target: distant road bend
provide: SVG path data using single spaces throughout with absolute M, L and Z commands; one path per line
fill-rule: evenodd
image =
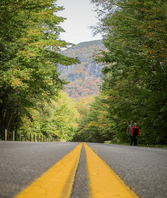
M 10 142 L 0 141 L 0 198 L 74 198 L 85 198 L 89 197 L 96 198 L 105 198 L 112 197 L 133 198 L 137 197 L 146 198 L 167 198 L 167 149 L 139 147 L 118 145 L 94 143 L 66 142 L 68 143 L 54 142 Z

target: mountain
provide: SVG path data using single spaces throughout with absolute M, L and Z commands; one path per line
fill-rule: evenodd
M 58 70 L 60 74 L 61 79 L 65 79 L 69 82 L 71 82 L 69 84 L 65 86 L 65 90 L 64 90 L 69 96 L 69 97 L 77 99 L 81 99 L 88 96 L 97 95 L 100 89 L 99 86 L 101 83 L 101 77 L 100 79 L 102 65 L 94 62 L 93 59 L 93 54 L 101 49 L 105 49 L 103 44 L 102 44 L 101 40 L 95 40 L 97 41 L 84 42 L 63 51 L 62 54 L 63 54 L 70 57 L 78 57 L 81 63 L 79 64 L 68 66 L 58 65 Z

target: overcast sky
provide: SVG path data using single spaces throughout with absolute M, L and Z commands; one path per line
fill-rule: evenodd
M 66 9 L 65 10 L 58 12 L 57 15 L 60 16 L 67 18 L 64 22 L 60 24 L 62 28 L 66 31 L 65 33 L 61 33 L 60 38 L 63 40 L 76 44 L 86 41 L 88 41 L 102 39 L 101 35 L 98 35 L 93 37 L 92 34 L 92 30 L 88 27 L 91 26 L 95 26 L 98 21 L 96 17 L 98 15 L 93 10 L 94 5 L 90 4 L 90 0 L 57 0 L 57 4 L 58 6 L 62 6 Z

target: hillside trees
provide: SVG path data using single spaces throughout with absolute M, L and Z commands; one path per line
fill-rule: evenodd
M 110 117 L 118 116 L 118 120 L 115 131 L 119 139 L 124 136 L 120 134 L 121 129 L 126 129 L 124 123 L 128 123 L 131 119 L 137 121 L 142 131 L 142 135 L 141 140 L 146 143 L 158 144 L 162 144 L 166 143 L 167 137 L 167 123 L 166 119 L 167 97 L 167 73 L 166 69 L 167 43 L 166 41 L 167 19 L 166 13 L 167 9 L 167 5 L 166 1 L 156 1 L 151 0 L 147 1 L 139 0 L 130 0 L 110 1 L 106 0 L 102 1 L 92 0 L 92 2 L 96 3 L 99 14 L 101 24 L 98 26 L 97 31 L 103 32 L 104 36 L 103 42 L 108 51 L 104 51 L 97 57 L 97 61 L 107 64 L 108 66 L 103 69 L 103 74 L 105 74 L 102 91 L 109 99 L 102 101 L 110 106 Z
M 76 108 L 76 105 L 74 101 L 68 97 L 66 93 L 60 91 L 57 96 L 54 96 L 49 102 L 43 101 L 38 102 L 37 107 L 36 109 L 32 108 L 29 108 L 29 112 L 33 118 L 32 120 L 28 117 L 25 115 L 22 116 L 23 123 L 20 129 L 24 134 L 28 134 L 32 132 L 41 133 L 45 135 L 47 137 L 54 137 L 58 139 L 64 138 L 67 141 L 71 141 L 74 136 L 76 130 L 78 125 L 79 114 Z
M 77 100 L 82 100 L 82 99 L 90 96 L 97 95 L 99 93 L 101 81 L 99 78 L 97 78 L 92 77 L 87 79 L 81 80 L 82 79 L 77 79 L 73 82 L 69 83 L 70 84 L 65 85 L 65 89 L 64 91 L 70 96 L 68 97 L 75 98 Z
M 75 135 L 72 140 L 75 141 L 85 141 L 87 140 L 86 135 L 87 137 L 87 133 L 85 132 L 86 124 L 86 119 L 88 115 L 90 107 L 90 103 L 93 102 L 94 98 L 94 96 L 90 96 L 85 98 L 84 98 L 77 102 L 76 108 L 79 114 L 79 119 L 77 120 L 78 124 L 77 131 L 76 129 Z
M 65 92 L 71 97 L 76 99 L 77 100 L 93 95 L 97 95 L 99 92 L 99 86 L 101 83 L 101 77 L 100 79 L 101 71 L 101 64 L 96 64 L 93 59 L 93 54 L 98 51 L 98 49 L 104 48 L 104 46 L 101 41 L 102 40 L 97 40 L 95 41 L 85 42 L 78 44 L 75 46 L 63 51 L 63 54 L 74 58 L 76 55 L 81 62 L 80 64 L 69 66 L 68 68 L 61 66 L 60 64 L 58 68 L 61 73 L 61 79 L 68 79 L 66 80 L 70 82 L 65 87 Z
M 31 116 L 28 109 L 36 106 L 36 102 L 38 102 L 45 100 L 47 101 L 54 96 L 58 90 L 62 89 L 65 82 L 58 77 L 57 66 L 58 62 L 64 65 L 74 64 L 80 62 L 76 59 L 67 57 L 60 54 L 60 48 L 69 45 L 66 42 L 59 39 L 59 33 L 64 30 L 58 24 L 65 19 L 56 15 L 56 12 L 62 9 L 62 7 L 57 6 L 56 1 L 48 0 L 39 0 L 31 1 L 19 0 L 15 2 L 11 0 L 2 0 L 0 4 L 0 67 L 0 126 L 1 124 L 0 134 L 3 139 L 5 129 L 18 131 L 17 130 L 21 123 L 21 116 L 25 114 Z
M 55 130 L 58 135 L 59 133 L 59 137 L 66 139 L 66 141 L 71 141 L 74 136 L 76 129 L 77 131 L 78 124 L 79 114 L 77 110 L 75 101 L 67 96 L 67 94 L 63 92 L 60 92 L 60 94 L 56 103 L 54 104 L 57 105 L 57 110 L 54 115 L 54 125 L 56 126 Z
M 95 97 L 94 101 L 90 104 L 90 107 L 88 115 L 86 119 L 85 120 L 86 124 L 84 130 L 83 128 L 83 133 L 85 133 L 88 135 L 85 137 L 85 141 L 92 142 L 103 142 L 108 139 L 108 138 L 113 139 L 114 134 L 111 128 L 112 124 L 113 124 L 111 120 L 109 119 L 107 110 L 109 107 L 108 105 L 103 103 L 101 100 L 103 97 L 103 100 L 105 96 L 102 96 L 100 93 L 98 97 Z

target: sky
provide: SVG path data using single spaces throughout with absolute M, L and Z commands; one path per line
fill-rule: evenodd
M 89 27 L 90 26 L 94 26 L 98 23 L 97 14 L 94 10 L 95 5 L 91 4 L 90 5 L 90 0 L 57 0 L 57 5 L 59 6 L 63 6 L 65 9 L 63 11 L 59 11 L 56 15 L 67 18 L 64 22 L 59 25 L 65 30 L 65 33 L 61 33 L 60 35 L 60 39 L 67 41 L 65 42 L 70 42 L 76 44 L 83 42 L 89 41 L 102 39 L 102 37 L 99 33 L 97 36 L 93 36 L 92 31 Z

